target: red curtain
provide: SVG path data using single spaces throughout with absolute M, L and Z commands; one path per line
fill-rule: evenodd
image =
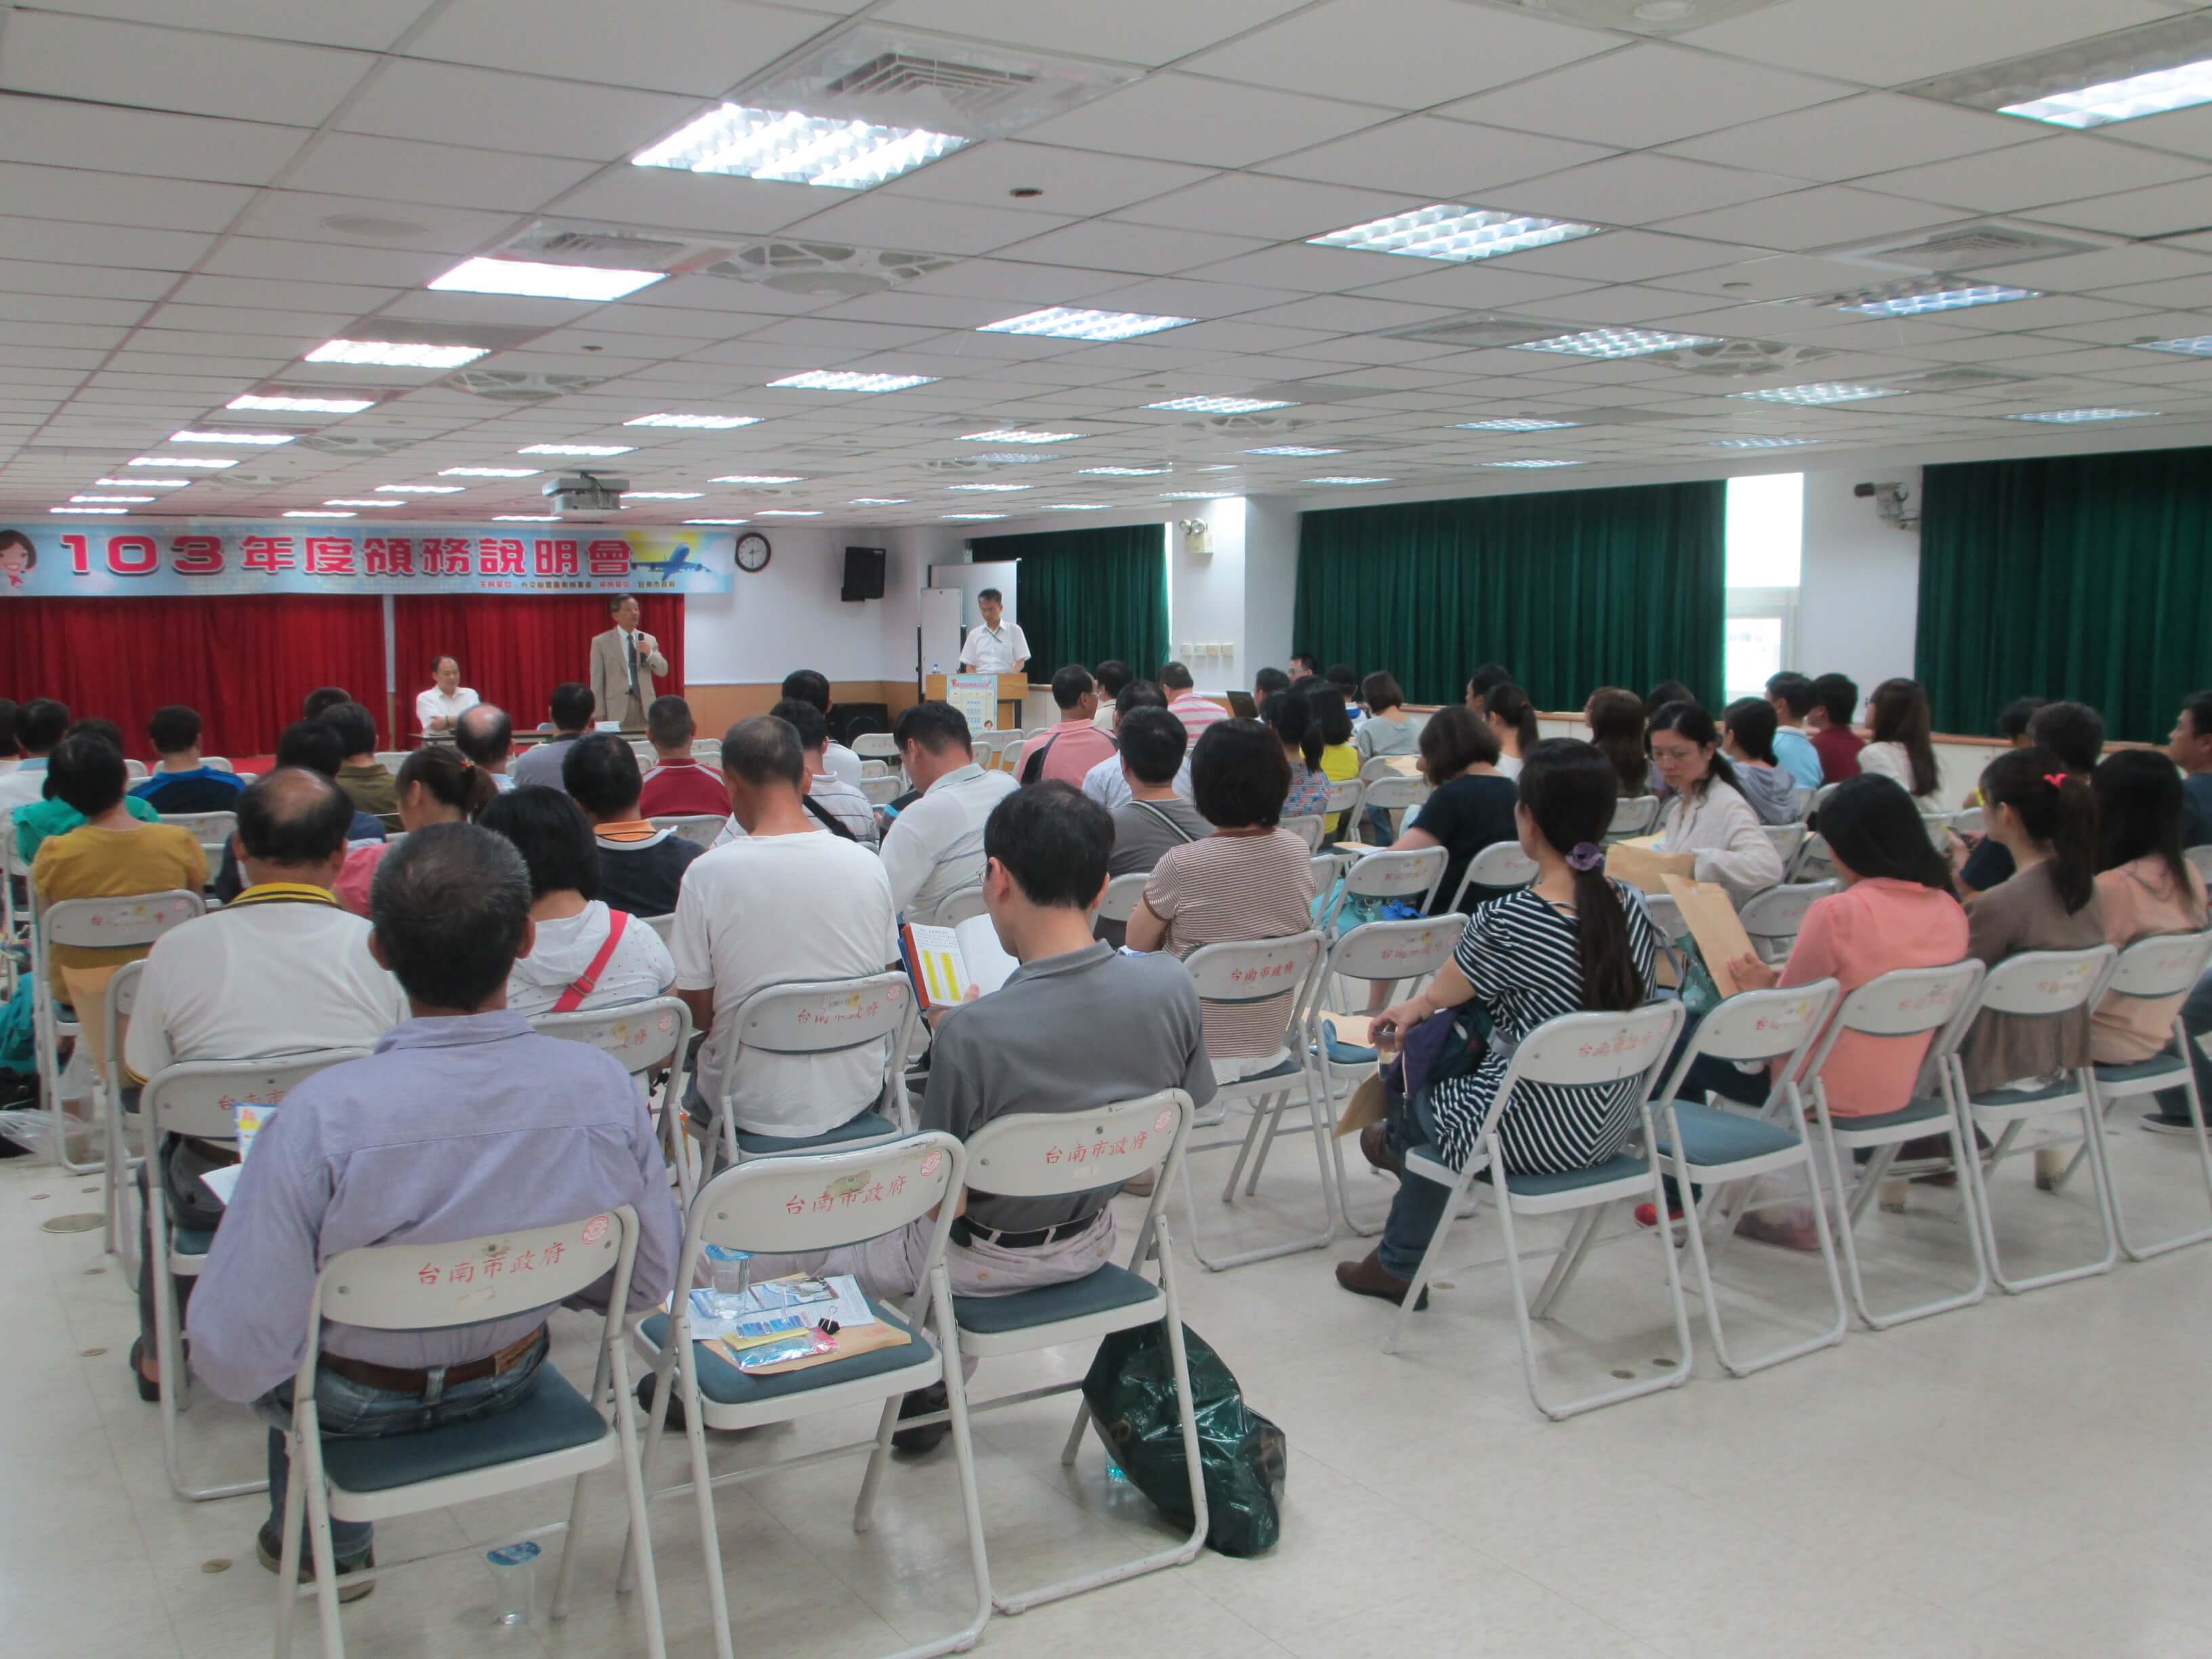
M 589 682 L 591 639 L 613 624 L 605 593 L 520 597 L 483 597 L 467 594 L 401 596 L 393 602 L 399 717 L 411 733 L 414 696 L 431 684 L 430 664 L 438 654 L 453 655 L 461 663 L 462 683 L 508 712 L 517 730 L 532 730 L 548 717 L 550 691 L 563 681 Z M 654 637 L 671 668 L 657 683 L 656 693 L 680 693 L 684 686 L 684 601 L 680 596 L 641 595 L 641 628 Z
M 371 596 L 277 595 L 110 599 L 9 599 L 0 604 L 0 696 L 58 697 L 77 715 L 111 718 L 124 730 L 127 754 L 149 761 L 153 757 L 144 728 L 150 714 L 166 703 L 185 703 L 202 713 L 208 752 L 236 757 L 270 753 L 284 726 L 298 718 L 305 694 L 322 684 L 345 686 L 383 722 L 385 668 L 380 599 Z

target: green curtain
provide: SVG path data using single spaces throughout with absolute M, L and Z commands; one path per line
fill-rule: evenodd
M 1306 513 L 1302 514 L 1293 646 L 1328 663 L 1393 672 L 1413 702 L 1458 702 L 1471 669 L 1492 660 L 1509 667 L 1540 708 L 1578 709 L 1596 686 L 1615 684 L 1641 693 L 1662 678 L 1680 678 L 1715 708 L 1723 683 L 1725 483 L 1715 482 L 1526 494 Z
M 1018 617 L 1032 650 L 1026 673 L 1033 683 L 1047 682 L 1058 667 L 1120 659 L 1142 676 L 1153 675 L 1170 655 L 1164 525 L 1154 524 L 974 538 L 969 545 L 975 561 L 1021 560 L 1016 600 Z
M 1937 730 L 1986 732 L 2004 704 L 2023 695 L 2085 702 L 2100 709 L 2113 739 L 2163 740 L 2183 696 L 2212 681 L 2204 647 L 2212 628 L 2212 449 L 2201 448 L 1934 465 L 1924 471 L 1915 672 L 1929 691 Z

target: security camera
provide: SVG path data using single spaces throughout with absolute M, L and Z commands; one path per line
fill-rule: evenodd
M 1917 526 L 1917 514 L 1908 511 L 1906 505 L 1911 492 L 1900 482 L 1890 481 L 1879 483 L 1863 482 L 1854 486 L 1854 496 L 1863 499 L 1871 498 L 1875 501 L 1878 514 L 1883 523 L 1897 529 L 1911 530 Z

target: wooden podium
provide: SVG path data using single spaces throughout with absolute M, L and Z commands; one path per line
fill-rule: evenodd
M 996 699 L 1000 731 L 1020 729 L 1029 684 L 1025 673 L 1006 673 L 997 676 Z M 946 699 L 949 677 L 941 673 L 931 673 L 924 678 L 924 696 L 927 700 L 943 701 Z

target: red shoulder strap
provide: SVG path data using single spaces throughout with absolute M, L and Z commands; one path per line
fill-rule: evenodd
M 631 918 L 628 912 L 611 908 L 609 934 L 604 945 L 581 975 L 571 983 L 552 1006 L 551 1013 L 565 1013 L 577 1011 L 596 988 L 599 980 L 622 939 Z

